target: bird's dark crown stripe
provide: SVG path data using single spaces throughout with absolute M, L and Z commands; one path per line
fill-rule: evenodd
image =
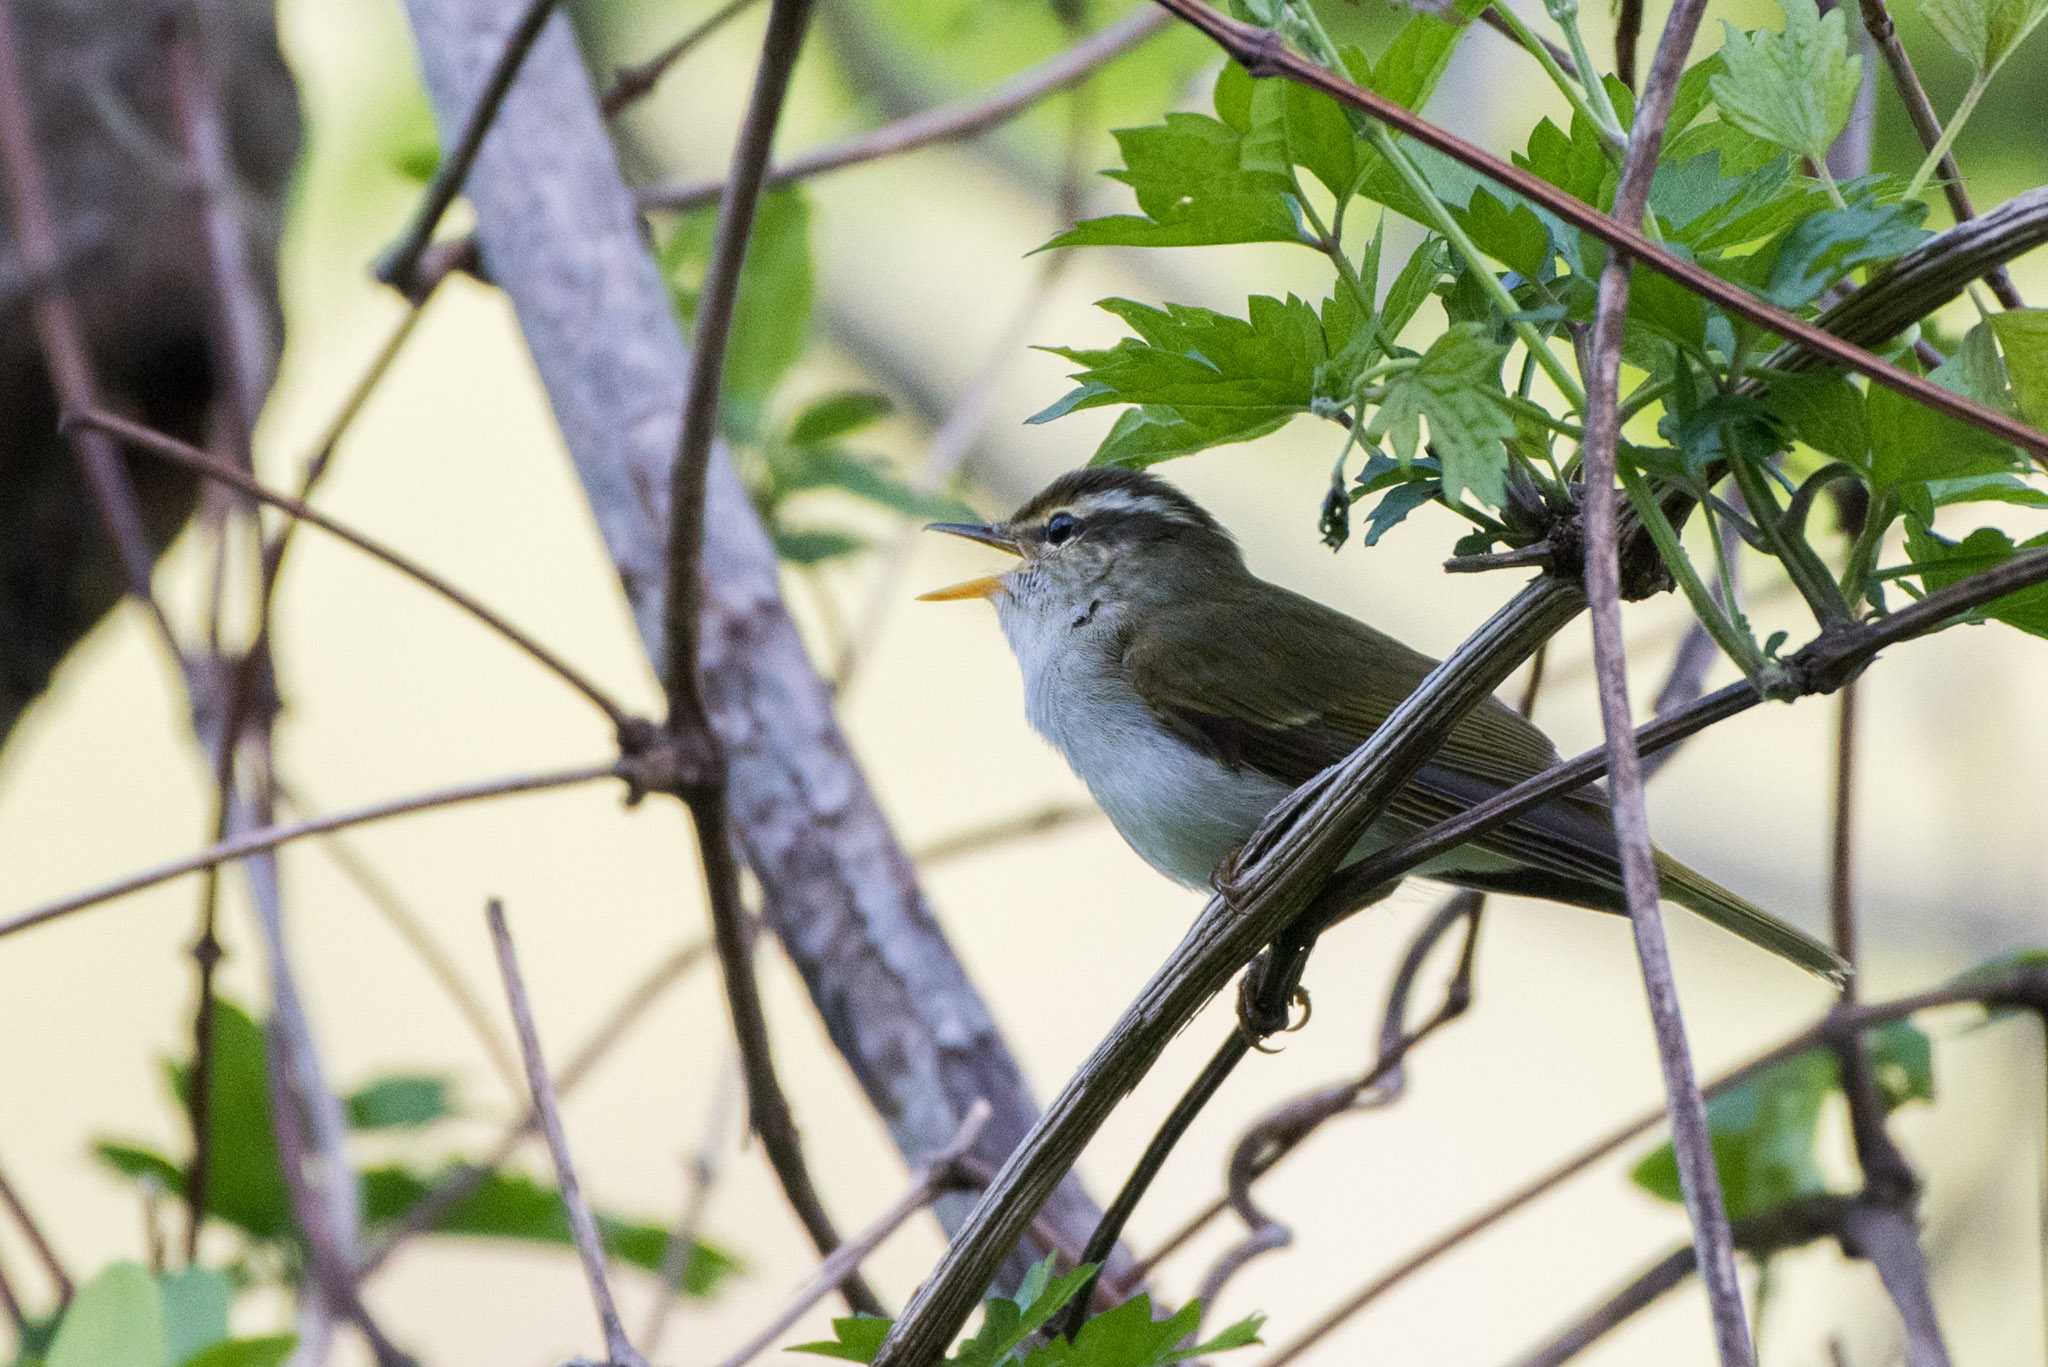
M 1110 467 L 1089 467 L 1062 476 L 1017 511 L 1010 521 L 1014 527 L 1041 521 L 1063 508 L 1079 516 L 1149 516 L 1227 535 L 1221 526 L 1206 510 L 1162 480 L 1140 472 Z

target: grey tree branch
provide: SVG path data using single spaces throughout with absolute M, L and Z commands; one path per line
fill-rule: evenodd
M 1019 1071 L 916 886 L 911 867 L 861 775 L 780 595 L 778 562 L 739 478 L 716 450 L 706 477 L 705 627 L 698 660 L 710 719 L 723 744 L 735 834 L 766 895 L 766 912 L 841 1051 L 910 1162 L 944 1145 L 975 1097 L 987 1097 L 993 1112 L 974 1155 L 992 1167 L 1010 1152 L 1037 1114 Z M 492 274 L 511 299 L 651 659 L 661 650 L 667 494 L 689 359 L 568 27 L 558 18 L 544 28 L 467 181 Z M 445 125 L 460 121 L 504 39 L 508 16 L 490 0 L 407 0 L 431 96 Z M 1070 1181 L 1047 1212 L 1053 1228 L 1078 1248 L 1095 1222 L 1095 1207 Z M 936 1204 L 942 1223 L 957 1228 L 969 1200 L 954 1194 Z M 1041 1249 L 1016 1259 L 1008 1275 L 1019 1276 Z
M 493 898 L 487 906 L 486 917 L 522 1054 L 532 1102 L 547 1141 L 572 1237 L 583 1267 L 606 1346 L 609 1367 L 647 1367 L 626 1336 L 609 1287 L 605 1254 L 593 1215 L 580 1190 L 552 1082 L 543 1055 L 536 1024 L 501 903 Z

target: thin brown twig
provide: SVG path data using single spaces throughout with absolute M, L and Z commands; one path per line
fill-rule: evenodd
M 481 1160 L 456 1166 L 420 1197 L 362 1258 L 357 1269 L 358 1279 L 367 1280 L 411 1237 L 428 1231 L 484 1184 L 540 1126 L 540 1115 L 530 1104 L 522 1117 L 502 1131 L 496 1144 Z M 557 1097 L 570 1096 L 653 1005 L 710 951 L 707 942 L 697 941 L 680 947 L 657 965 L 627 993 L 562 1069 L 557 1079 Z
M 664 615 L 665 649 L 661 675 L 669 701 L 671 733 L 685 729 L 711 737 L 699 679 L 705 484 L 718 428 L 722 380 L 739 285 L 774 136 L 810 16 L 811 0 L 773 0 L 753 89 L 731 160 L 728 179 L 721 189 L 713 249 L 699 298 L 677 455 L 670 480 L 670 530 Z M 712 838 L 724 839 L 722 828 Z
M 1157 12 L 1141 10 L 989 91 L 898 119 L 870 132 L 800 154 L 766 170 L 764 184 L 768 189 L 944 142 L 976 136 L 1011 119 L 1055 91 L 1079 81 L 1169 24 L 1169 18 Z M 704 180 L 672 185 L 646 187 L 636 192 L 636 201 L 643 210 L 688 211 L 717 201 L 725 185 L 721 180 Z
M 978 1101 L 968 1109 L 953 1140 L 920 1168 L 903 1194 L 865 1229 L 827 1256 L 812 1276 L 763 1328 L 739 1348 L 721 1360 L 721 1367 L 741 1367 L 771 1348 L 808 1309 L 826 1296 L 901 1226 L 962 1180 L 957 1167 L 989 1120 L 991 1112 L 986 1102 Z
M 1616 13 L 1616 23 L 1614 39 L 1615 57 L 1615 73 L 1619 80 L 1632 91 L 1636 89 L 1637 56 L 1643 20 L 1644 0 L 1620 0 Z
M 105 432 L 145 452 L 197 472 L 284 511 L 336 537 L 441 596 L 521 650 L 596 705 L 622 732 L 634 725 L 631 714 L 582 673 L 462 589 L 402 553 L 315 510 L 298 499 L 267 488 L 242 471 L 218 461 L 187 443 L 116 415 L 96 409 L 75 409 L 66 414 L 62 424 L 68 429 L 86 428 Z
M 573 1241 L 579 1255 L 605 1343 L 608 1367 L 646 1367 L 645 1360 L 633 1347 L 622 1326 L 609 1285 L 606 1257 L 593 1215 L 582 1194 L 571 1157 L 554 1086 L 547 1069 L 531 1005 L 520 971 L 501 902 L 494 897 L 487 905 L 486 918 L 523 1057 L 530 1094 L 546 1138 Z
M 1280 77 L 1313 88 L 1449 157 L 1522 196 L 1637 262 L 1730 312 L 1786 340 L 1787 347 L 1854 372 L 1919 403 L 2014 444 L 2048 467 L 2048 434 L 1974 401 L 1960 400 L 1948 390 L 1814 324 L 1805 322 L 1650 241 L 1636 228 L 1599 210 L 1379 95 L 1329 71 L 1292 50 L 1272 31 L 1234 20 L 1201 0 L 1154 0 L 1212 39 L 1255 77 Z
M 1939 118 L 1896 31 L 1885 0 L 1860 0 L 1860 11 L 1865 29 L 1882 53 L 1896 89 L 1923 148 L 1930 151 L 1939 143 L 1943 132 Z M 1952 151 L 1939 162 L 1936 175 L 1956 220 L 1961 223 L 1977 216 Z M 2004 264 L 1997 264 L 1984 277 L 2005 309 L 2019 309 L 2025 306 Z
M 74 1293 L 74 1283 L 65 1266 L 46 1236 L 42 1228 L 5 1174 L 4 1170 L 0 1170 L 0 1203 L 5 1205 L 49 1277 L 61 1306 L 68 1305 Z
M 1259 1367 L 1282 1367 L 1374 1302 L 1457 1247 L 1655 1129 L 1666 1113 L 1662 1105 L 1646 1110 L 1463 1220 L 1386 1270 L 1283 1346 Z M 1842 1038 L 1929 1010 L 1965 1004 L 2004 1004 L 2048 1012 L 2048 970 L 2032 968 L 1976 983 L 1957 983 L 1885 1002 L 1834 1012 L 1714 1078 L 1703 1090 L 1708 1098 L 1722 1095 L 1789 1059 Z M 1182 1245 L 1224 1206 L 1220 1201 L 1199 1214 L 1173 1236 L 1173 1246 Z
M 37 906 L 0 921 L 0 938 L 193 872 L 277 848 L 297 840 L 399 816 L 491 798 L 555 789 L 619 776 L 617 764 L 610 762 L 557 771 L 521 774 L 406 795 L 318 817 L 249 830 L 196 853 L 176 858 Z
M 710 724 L 699 674 L 704 588 L 703 555 L 706 482 L 718 427 L 723 368 L 744 263 L 769 153 L 810 15 L 811 0 L 772 0 L 753 89 L 723 190 L 712 252 L 699 302 L 678 447 L 672 470 L 661 670 L 669 710 L 664 729 L 675 771 L 660 785 L 683 801 L 695 829 L 713 930 L 747 1087 L 750 1119 L 790 1204 L 820 1253 L 828 1256 L 841 1242 L 811 1176 L 788 1102 L 777 1075 L 741 903 L 720 743 Z M 879 1313 L 880 1303 L 855 1270 L 842 1285 L 849 1304 L 860 1313 Z
M 409 296 L 416 290 L 416 268 L 442 216 L 458 194 L 503 101 L 527 55 L 555 7 L 557 0 L 529 0 L 497 57 L 449 155 L 441 160 L 415 211 L 397 239 L 380 254 L 372 269 L 375 278 Z
M 687 30 L 646 61 L 616 69 L 611 84 L 600 99 L 601 114 L 608 121 L 650 93 L 669 70 L 691 51 L 758 0 L 729 0 L 723 5 Z
M 1630 257 L 1617 250 L 1602 269 L 1592 333 L 1584 439 L 1580 447 L 1584 468 L 1582 511 L 1587 545 L 1585 579 L 1594 642 L 1595 674 L 1608 758 L 1611 818 L 1619 851 L 1625 898 L 1663 1074 L 1680 1183 L 1708 1301 L 1719 1361 L 1726 1367 L 1751 1367 L 1755 1360 L 1711 1136 L 1689 1046 L 1659 903 L 1659 881 L 1644 797 L 1640 755 L 1635 745 L 1621 619 L 1621 572 L 1615 477 L 1620 362 L 1630 285 Z M 1615 199 L 1615 218 L 1632 226 L 1641 221 L 1679 77 L 1705 9 L 1705 0 L 1677 0 L 1667 21 L 1633 122 Z

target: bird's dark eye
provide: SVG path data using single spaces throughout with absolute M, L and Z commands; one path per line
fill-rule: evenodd
M 1045 528 L 1045 538 L 1048 544 L 1057 546 L 1070 539 L 1080 530 L 1080 520 L 1068 512 L 1059 512 L 1054 514 L 1047 522 Z

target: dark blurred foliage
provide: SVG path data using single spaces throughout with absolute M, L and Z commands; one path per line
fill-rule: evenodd
M 191 20 L 191 7 L 109 4 L 101 0 L 14 0 L 14 21 L 30 112 L 53 202 L 63 281 L 78 311 L 104 404 L 189 441 L 205 444 L 218 385 L 210 276 L 198 194 L 173 120 L 166 54 L 173 21 Z M 59 414 L 33 320 L 33 284 L 13 235 L 11 210 L 0 216 L 0 742 L 68 651 L 119 600 L 124 581 L 67 443 L 55 430 Z M 249 241 L 251 274 L 273 319 L 278 319 L 277 246 L 301 132 L 296 87 L 279 51 L 272 7 L 266 0 L 229 0 L 204 7 L 203 46 L 226 116 L 238 192 L 232 207 Z M 190 516 L 197 495 L 192 478 L 138 458 L 128 463 L 153 549 L 160 553 Z

